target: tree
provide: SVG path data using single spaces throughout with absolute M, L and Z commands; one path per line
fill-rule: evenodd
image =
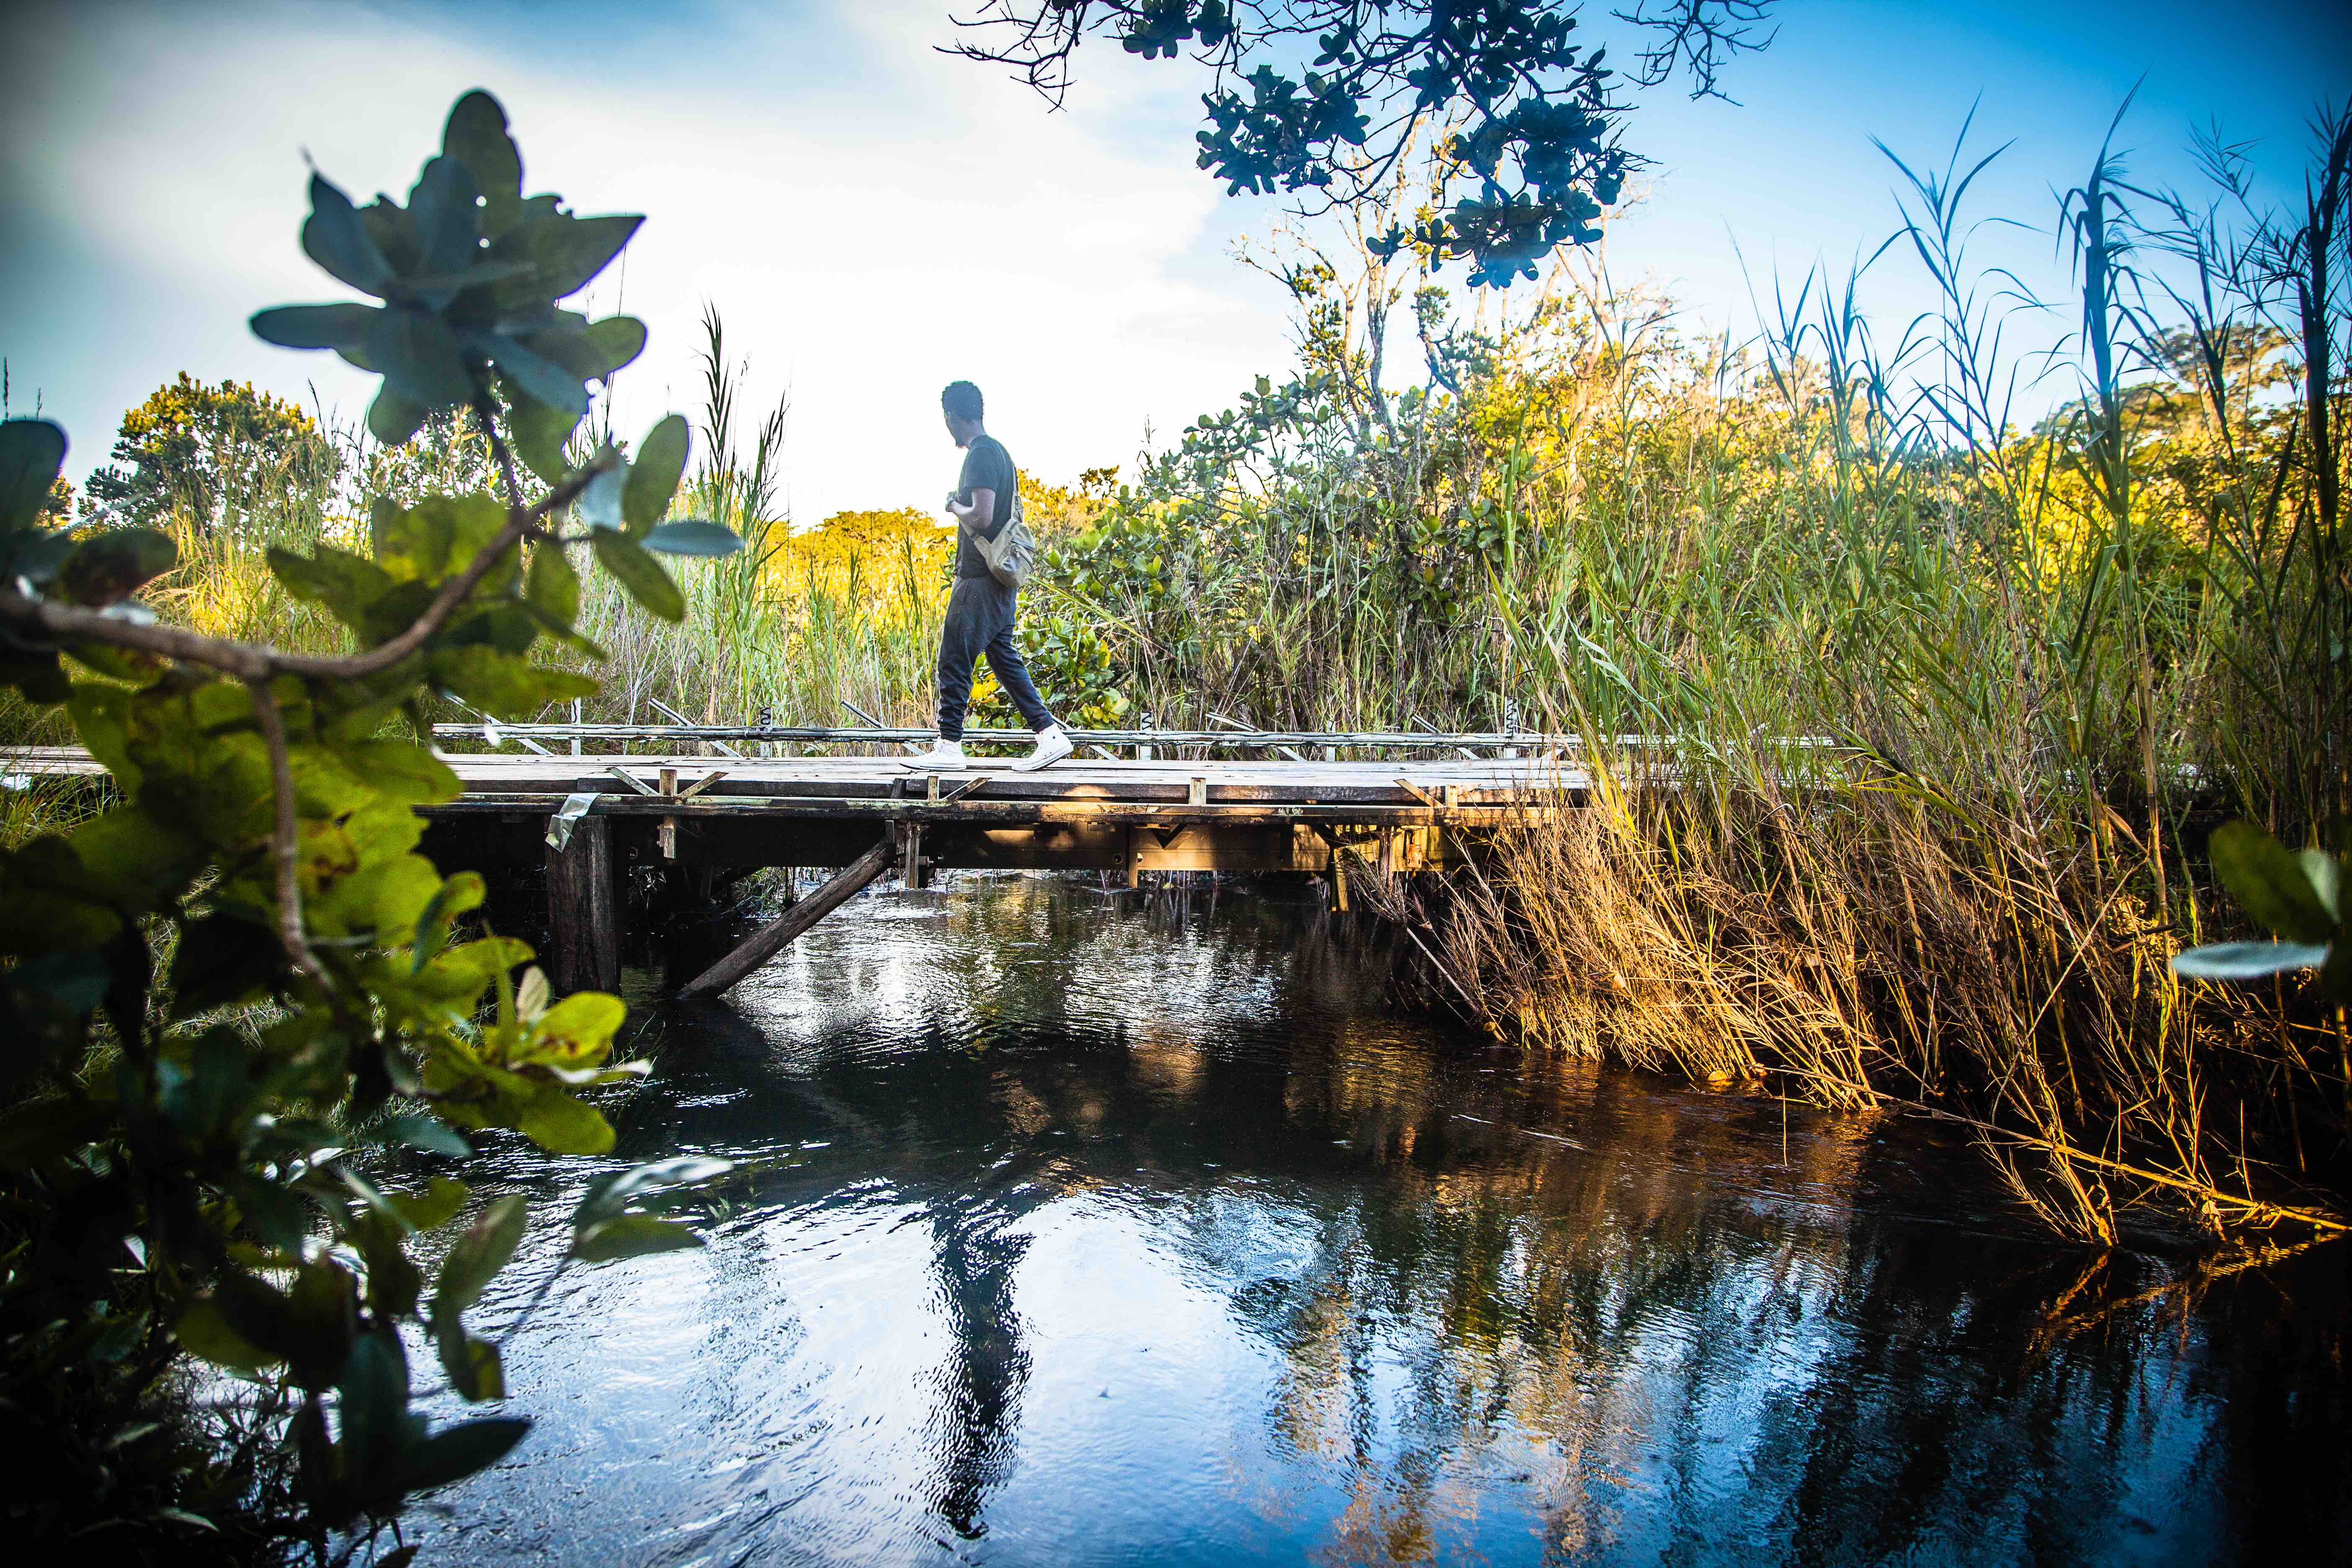
M 1561 246 L 1589 244 L 1638 160 L 1616 138 L 1624 112 L 1601 48 L 1573 43 L 1580 0 L 989 0 L 960 25 L 969 36 L 952 51 L 972 59 L 1011 65 L 1058 106 L 1071 83 L 1071 58 L 1087 37 L 1118 37 L 1124 50 L 1149 59 L 1190 58 L 1211 77 L 1197 163 L 1237 194 L 1303 193 L 1308 212 L 1371 199 L 1413 143 L 1415 128 L 1432 120 L 1454 126 L 1437 152 L 1463 189 L 1411 227 L 1397 226 L 1381 239 L 1390 254 L 1411 243 L 1442 259 L 1470 258 L 1472 286 L 1508 285 Z M 1631 80 L 1652 87 L 1686 70 L 1697 95 L 1718 95 L 1718 70 L 1732 57 L 1769 44 L 1756 35 L 1771 0 L 1666 0 L 1654 13 L 1646 1 L 1616 17 L 1650 36 Z
M 403 1192 L 371 1180 L 344 1152 L 372 1143 L 462 1159 L 470 1130 L 506 1127 L 556 1153 L 607 1152 L 614 1134 L 584 1090 L 644 1069 L 609 1060 L 623 1003 L 597 993 L 555 999 L 524 944 L 478 928 L 483 879 L 443 872 L 420 854 L 416 805 L 453 797 L 458 781 L 431 749 L 422 699 L 445 688 L 492 715 L 520 719 L 595 684 L 530 657 L 544 641 L 581 645 L 573 547 L 583 546 L 653 615 L 680 619 L 682 595 L 651 552 L 722 555 L 740 542 L 708 521 L 664 521 L 689 455 L 687 422 L 666 417 L 627 455 L 608 444 L 565 461 L 590 394 L 643 348 L 643 325 L 561 309 L 620 252 L 642 219 L 573 216 L 554 195 L 521 196 L 520 156 L 497 101 L 478 91 L 460 99 L 408 202 L 356 206 L 323 175 L 313 176 L 302 247 L 330 273 L 375 300 L 263 310 L 252 324 L 270 342 L 331 350 L 383 378 L 369 424 L 395 447 L 444 410 L 476 421 L 500 491 L 375 501 L 366 552 L 270 550 L 269 565 L 291 593 L 324 605 L 349 630 L 352 652 L 311 657 L 160 625 L 131 596 L 176 561 L 172 538 L 138 524 L 69 533 L 42 521 L 67 442 L 47 420 L 0 422 L 0 677 L 36 705 L 65 708 L 84 744 L 110 772 L 119 805 L 0 858 L 0 1086 L 21 1098 L 0 1126 L 8 1269 L 0 1283 L 7 1419 L 39 1399 L 40 1463 L 58 1467 L 65 1432 L 104 1398 L 124 1421 L 179 1348 L 263 1379 L 291 1404 L 290 1439 L 312 1539 L 393 1517 L 413 1495 L 493 1463 L 530 1425 L 509 1415 L 434 1428 L 412 1412 L 404 1324 L 419 1331 L 464 1398 L 504 1395 L 499 1345 L 470 1333 L 463 1316 L 515 1249 L 527 1218 L 520 1194 L 489 1202 L 447 1248 L 429 1287 L 408 1245 L 467 1211 L 468 1189 L 450 1176 Z M 724 1171 L 723 1162 L 681 1159 L 599 1178 L 572 1215 L 567 1267 L 698 1243 L 690 1230 L 642 1211 L 648 1197 Z M 518 460 L 545 487 L 527 496 Z
M 180 511 L 202 527 L 235 527 L 257 507 L 270 508 L 289 492 L 320 495 L 333 483 L 339 465 L 335 450 L 312 419 L 287 402 L 230 379 L 210 387 L 183 372 L 124 416 L 109 465 L 92 473 L 87 487 L 89 506 L 112 513 L 120 521 L 152 528 Z

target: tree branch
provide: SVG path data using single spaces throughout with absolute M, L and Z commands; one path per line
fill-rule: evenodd
M 37 640 L 59 644 L 93 643 L 130 649 L 216 669 L 249 683 L 285 672 L 317 679 L 355 679 L 381 672 L 416 652 L 441 627 L 506 554 L 536 531 L 540 521 L 570 504 L 616 460 L 608 455 L 572 476 L 535 505 L 510 507 L 508 526 L 456 577 L 449 580 L 418 619 L 396 637 L 352 656 L 323 657 L 289 654 L 259 645 L 208 637 L 179 627 L 139 624 L 94 610 L 31 598 L 13 590 L 0 590 L 0 623 L 36 634 Z
M 307 942 L 302 915 L 299 878 L 299 828 L 288 739 L 282 716 L 273 697 L 268 675 L 246 679 L 269 758 L 273 784 L 273 820 L 271 845 L 276 883 L 277 934 L 291 965 L 331 999 L 337 994 L 335 986 Z

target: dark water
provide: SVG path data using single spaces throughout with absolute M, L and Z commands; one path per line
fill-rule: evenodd
M 2093 1269 L 2009 1212 L 1969 1153 L 1913 1123 L 1843 1121 L 1577 1067 L 1523 1068 L 1512 1054 L 1385 1008 L 1379 943 L 1314 911 L 1246 896 L 1151 907 L 1036 879 L 859 899 L 733 995 L 733 1005 L 660 1018 L 660 1068 L 625 1114 L 622 1157 L 721 1153 L 750 1166 L 702 1212 L 708 1249 L 567 1272 L 507 1350 L 508 1384 L 540 1426 L 506 1465 L 444 1495 L 424 1526 L 429 1561 L 677 1565 L 784 1563 L 2174 1563 L 2343 1560 L 2352 1481 L 2344 1347 L 2347 1247 L 2138 1302 L 2179 1267 L 2143 1258 Z M 593 1171 L 515 1153 L 509 1176 L 550 1219 Z M 509 1322 L 554 1265 L 552 1249 L 519 1258 L 480 1313 L 488 1330 Z

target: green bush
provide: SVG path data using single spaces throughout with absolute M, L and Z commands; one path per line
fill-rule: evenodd
M 504 491 L 376 500 L 367 552 L 270 550 L 269 566 L 290 595 L 323 605 L 348 632 L 350 652 L 298 655 L 158 624 L 131 596 L 175 563 L 173 540 L 144 526 L 72 531 L 44 517 L 66 437 L 37 419 L 0 424 L 0 673 L 31 705 L 64 710 L 120 794 L 108 810 L 0 853 L 0 1076 L 16 1102 L 0 1125 L 8 1271 L 0 1287 L 8 1401 L 52 1438 L 39 1475 L 64 1474 L 49 1501 L 19 1506 L 37 1536 L 74 1506 L 116 1507 L 186 1523 L 178 1500 L 123 1487 L 112 1503 L 67 1500 L 101 1474 L 180 1350 L 263 1384 L 288 1416 L 305 1534 L 365 1528 L 505 1454 L 530 1426 L 509 1415 L 433 1427 L 413 1411 L 404 1324 L 432 1345 L 451 1386 L 470 1401 L 506 1395 L 498 1347 L 469 1331 L 463 1316 L 514 1251 L 528 1219 L 520 1195 L 479 1205 L 454 1175 L 394 1191 L 362 1172 L 372 1146 L 463 1161 L 470 1130 L 509 1128 L 554 1153 L 606 1153 L 614 1135 L 588 1092 L 644 1069 L 609 1059 L 624 1005 L 599 993 L 554 998 L 523 942 L 474 929 L 484 881 L 421 857 L 416 806 L 455 796 L 458 781 L 429 749 L 422 699 L 442 689 L 494 715 L 520 719 L 596 684 L 533 658 L 541 647 L 581 642 L 572 547 L 583 545 L 645 608 L 676 620 L 683 602 L 654 552 L 725 554 L 737 539 L 707 521 L 664 521 L 689 454 L 686 422 L 669 416 L 626 457 L 607 444 L 573 467 L 563 455 L 599 382 L 640 353 L 646 331 L 626 316 L 592 321 L 560 306 L 615 257 L 642 219 L 572 216 L 553 195 L 522 195 L 520 159 L 496 101 L 478 91 L 460 100 L 407 202 L 355 206 L 323 176 L 313 177 L 303 249 L 371 301 L 277 308 L 253 319 L 258 335 L 289 347 L 330 349 L 383 379 L 368 423 L 388 447 L 459 417 L 477 424 Z M 719 1162 L 678 1160 L 602 1179 L 572 1215 L 567 1265 L 697 1244 L 691 1231 L 643 1211 L 647 1199 L 723 1171 Z M 410 1255 L 418 1236 L 458 1230 L 430 1279 Z

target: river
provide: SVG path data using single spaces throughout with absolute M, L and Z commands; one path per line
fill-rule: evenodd
M 490 1144 L 491 1189 L 526 1192 L 541 1224 L 474 1317 L 478 1330 L 505 1331 L 511 1404 L 539 1425 L 502 1466 L 435 1496 L 407 1524 L 426 1561 L 560 1564 L 1291 1563 L 2185 1563 L 2341 1559 L 2352 1463 L 2347 1435 L 2347 1252 L 2340 1245 L 2189 1290 L 2148 1295 L 2185 1268 L 2159 1255 L 2095 1261 L 2034 1231 L 1964 1145 L 1914 1120 L 1841 1118 L 1575 1063 L 1528 1062 L 1480 1035 L 1390 1007 L 1380 932 L 1268 891 L 1117 898 L 1069 880 L 961 878 L 943 889 L 860 897 L 719 1004 L 645 1013 L 657 1069 L 622 1110 L 614 1161 L 548 1160 L 512 1142 Z M 684 1152 L 727 1156 L 742 1168 L 687 1210 L 708 1247 L 565 1272 L 516 1328 L 562 1247 L 557 1217 L 600 1169 Z

